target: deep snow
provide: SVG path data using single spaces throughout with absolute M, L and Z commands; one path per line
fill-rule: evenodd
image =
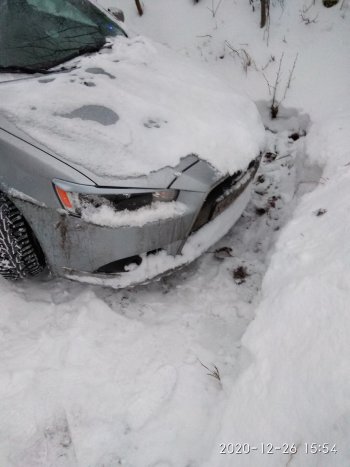
M 43 282 L 39 279 L 32 283 L 11 284 L 0 279 L 2 308 L 0 329 L 2 333 L 0 369 L 1 389 L 0 464 L 10 467 L 87 466 L 201 466 L 209 456 L 230 389 L 241 369 L 241 337 L 254 314 L 255 299 L 267 264 L 267 254 L 293 203 L 296 171 L 294 162 L 301 142 L 292 143 L 286 130 L 281 136 L 270 133 L 268 137 L 270 147 L 278 143 L 281 149 L 280 156 L 292 155 L 278 160 L 264 160 L 253 193 L 253 200 L 236 226 L 214 249 L 227 248 L 216 254 L 212 250 L 184 269 L 147 286 L 119 291 L 84 286 L 59 279 Z M 233 273 L 240 266 L 247 268 L 248 275 L 244 283 L 234 280 Z M 212 369 L 215 364 L 220 370 L 221 383 L 210 376 L 200 362 Z M 257 216 L 256 209 L 267 208 L 267 214 Z
M 0 464 L 9 467 L 56 466 L 103 467 L 126 466 L 131 467 L 314 466 L 348 466 L 350 462 L 348 443 L 350 433 L 349 322 L 348 314 L 349 290 L 349 166 L 350 102 L 349 83 L 350 57 L 346 50 L 350 35 L 348 1 L 329 10 L 305 1 L 275 3 L 268 48 L 258 27 L 259 12 L 252 13 L 248 2 L 223 1 L 213 19 L 210 0 L 202 0 L 195 6 L 188 0 L 145 0 L 145 16 L 138 19 L 133 1 L 120 0 L 132 28 L 158 39 L 195 60 L 199 58 L 239 90 L 260 101 L 269 98 L 266 83 L 260 72 L 250 66 L 246 75 L 240 58 L 225 49 L 224 40 L 247 50 L 261 69 L 272 53 L 277 57 L 285 50 L 284 83 L 297 51 L 297 68 L 278 121 L 268 121 L 264 102 L 258 102 L 267 130 L 268 157 L 264 159 L 254 187 L 253 199 L 239 222 L 216 247 L 229 247 L 216 254 L 213 249 L 187 268 L 148 286 L 116 291 L 57 280 L 45 282 L 10 284 L 0 279 L 2 306 L 1 319 L 0 400 Z M 273 454 L 219 455 L 219 443 L 296 443 L 299 452 L 294 455 Z M 337 454 L 304 454 L 306 442 L 337 444 Z M 317 21 L 306 26 L 300 18 L 300 9 L 311 4 L 305 15 Z M 247 268 L 245 283 L 233 278 L 238 267 Z M 264 73 L 272 81 L 278 64 L 272 61 Z M 199 363 L 220 371 L 220 383 Z M 309 133 L 295 142 L 288 136 L 305 130 Z M 218 57 L 226 50 L 225 59 Z
M 323 175 L 313 192 L 304 195 L 292 217 L 278 239 L 269 267 L 263 281 L 261 299 L 254 319 L 241 341 L 249 355 L 250 363 L 232 389 L 217 441 L 244 440 L 253 446 L 265 441 L 280 447 L 283 443 L 294 443 L 299 447 L 297 453 L 292 456 L 277 454 L 258 458 L 257 453 L 239 458 L 238 466 L 250 466 L 256 462 L 263 466 L 279 466 L 291 458 L 290 464 L 301 466 L 346 466 L 350 464 L 349 436 L 350 380 L 348 355 L 350 351 L 348 333 L 350 326 L 349 310 L 350 248 L 346 238 L 349 230 L 350 120 L 349 113 L 314 127 L 309 134 L 306 147 L 309 163 L 321 162 L 324 167 Z M 305 443 L 336 445 L 337 454 L 305 454 Z M 206 465 L 235 466 L 231 457 L 221 459 L 220 464 L 215 464 L 218 455 L 214 452 Z

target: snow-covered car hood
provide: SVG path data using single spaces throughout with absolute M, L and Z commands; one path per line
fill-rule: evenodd
M 175 167 L 183 157 L 193 153 L 207 161 L 221 173 L 231 173 L 246 166 L 264 147 L 264 129 L 255 105 L 248 99 L 237 95 L 217 77 L 183 57 L 178 56 L 166 47 L 142 37 L 130 38 L 117 37 L 112 46 L 92 55 L 81 57 L 70 62 L 69 66 L 77 67 L 68 73 L 58 73 L 0 84 L 0 110 L 6 118 L 36 141 L 57 154 L 65 161 L 77 167 L 83 167 L 99 177 L 114 177 L 123 178 L 145 175 L 167 166 Z

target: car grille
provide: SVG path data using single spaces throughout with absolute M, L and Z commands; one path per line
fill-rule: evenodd
M 216 217 L 233 203 L 245 189 L 253 179 L 259 166 L 260 157 L 252 161 L 245 172 L 239 171 L 230 176 L 229 176 L 222 180 L 209 192 L 195 221 L 191 230 L 191 233 L 195 232 L 207 223 Z

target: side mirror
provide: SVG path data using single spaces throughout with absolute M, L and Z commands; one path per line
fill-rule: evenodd
M 111 7 L 107 9 L 116 19 L 122 22 L 126 21 L 125 20 L 125 16 L 124 13 L 121 9 L 113 7 Z

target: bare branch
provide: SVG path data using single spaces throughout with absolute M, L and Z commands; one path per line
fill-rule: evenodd
M 272 55 L 271 55 L 267 62 L 261 69 L 263 71 L 273 62 L 275 61 L 275 57 Z
M 266 82 L 268 87 L 269 95 L 271 95 L 271 85 L 264 73 L 262 73 L 262 75 L 264 78 Z
M 215 18 L 218 10 L 222 2 L 222 0 L 219 0 L 219 1 L 215 7 L 214 2 L 214 0 L 212 0 L 212 4 L 211 8 L 207 7 L 207 8 L 212 14 L 213 18 Z
M 283 98 L 281 102 L 286 98 L 286 96 L 287 92 L 290 87 L 292 79 L 295 69 L 296 64 L 298 57 L 299 54 L 297 53 L 295 57 L 295 59 L 293 63 L 292 70 L 291 68 L 287 84 L 285 90 Z
M 246 50 L 242 48 L 237 50 L 232 45 L 229 41 L 225 40 L 224 44 L 236 55 L 238 56 L 241 62 L 241 64 L 246 74 L 247 72 L 249 67 L 253 66 L 257 71 L 257 67 L 255 62 L 251 56 Z
M 212 377 L 216 379 L 220 382 L 221 382 L 221 378 L 219 370 L 217 366 L 213 364 L 213 368 L 212 370 L 210 369 L 205 365 L 198 359 L 201 365 L 208 371 L 207 375 Z
M 276 118 L 278 113 L 279 108 L 279 104 L 276 97 L 278 87 L 280 82 L 281 75 L 281 71 L 284 55 L 284 51 L 280 57 L 278 69 L 274 86 L 272 87 L 273 91 L 272 101 L 271 106 L 271 116 L 272 118 Z
M 318 14 L 312 19 L 306 16 L 305 16 L 304 12 L 300 11 L 300 16 L 304 24 L 308 25 L 314 23 L 316 23 L 318 18 Z

